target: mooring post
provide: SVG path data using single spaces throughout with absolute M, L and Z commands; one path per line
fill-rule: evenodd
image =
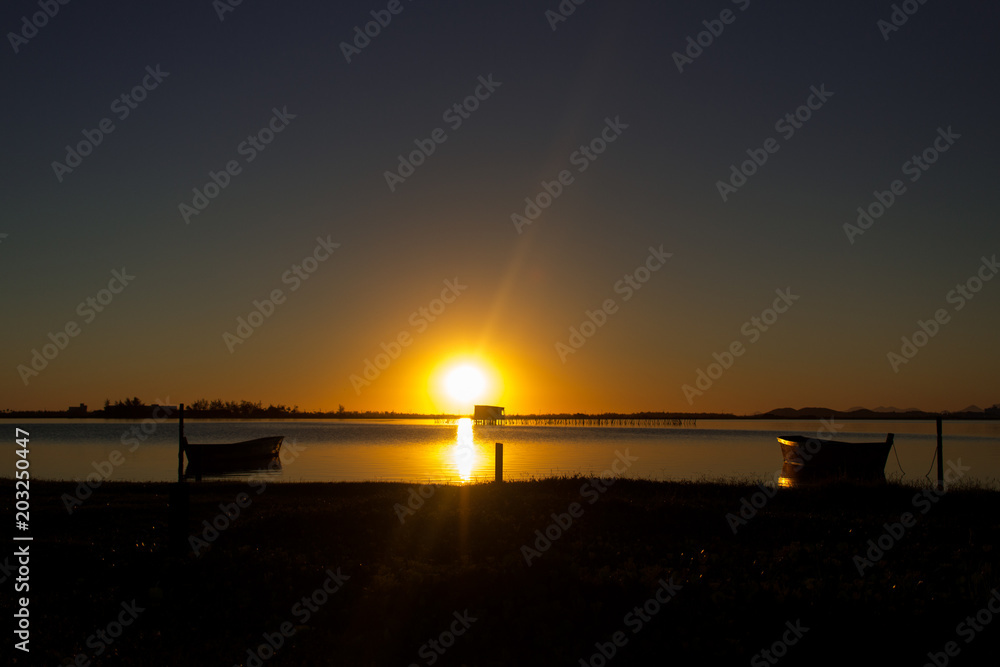
M 496 445 L 495 468 L 495 482 L 503 482 L 503 443 L 497 441 Z
M 943 452 L 942 423 L 942 418 L 938 417 L 936 420 L 937 443 L 936 455 L 937 459 L 938 487 L 939 492 L 944 490 L 944 475 Z
M 170 487 L 169 501 L 168 523 L 170 550 L 176 555 L 182 554 L 187 540 L 187 530 L 189 511 L 189 502 L 188 487 L 183 479 L 184 431 L 183 412 L 184 406 L 179 404 L 178 481 Z
M 183 469 L 184 447 L 184 442 L 185 438 L 184 433 L 184 404 L 179 404 L 179 436 L 178 459 L 178 483 L 183 482 Z

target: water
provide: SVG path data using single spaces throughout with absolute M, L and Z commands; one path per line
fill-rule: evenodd
M 623 472 L 625 476 L 656 480 L 773 479 L 782 462 L 776 436 L 784 434 L 817 435 L 821 421 L 702 420 L 694 427 L 626 428 L 619 427 L 491 426 L 440 424 L 429 420 L 187 421 L 186 434 L 191 442 L 234 442 L 270 435 L 284 435 L 281 469 L 251 473 L 280 481 L 386 481 L 462 483 L 493 480 L 495 443 L 504 442 L 504 479 L 525 479 L 561 475 Z M 15 426 L 29 431 L 31 472 L 34 479 L 95 480 L 168 481 L 177 479 L 177 422 L 118 420 L 6 420 L 12 442 Z M 857 421 L 837 423 L 836 440 L 883 441 L 887 432 L 895 433 L 896 451 L 890 453 L 885 472 L 889 479 L 922 480 L 931 466 L 937 437 L 933 421 Z M 1000 489 L 1000 422 L 996 421 L 944 422 L 944 459 L 970 467 L 963 478 Z M 3 476 L 12 476 L 13 464 L 3 470 Z

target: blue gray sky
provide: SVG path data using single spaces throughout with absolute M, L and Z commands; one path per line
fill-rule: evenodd
M 38 3 L 17 0 L 0 9 L 0 64 L 7 94 L 0 202 L 0 300 L 6 320 L 0 348 L 0 408 L 43 409 L 138 395 L 145 400 L 244 399 L 322 409 L 461 411 L 473 399 L 507 405 L 508 412 L 681 410 L 750 413 L 777 407 L 887 405 L 951 410 L 998 403 L 1000 280 L 993 280 L 997 253 L 996 6 L 967 2 L 892 3 L 628 2 L 588 1 L 557 21 L 559 2 L 270 2 L 247 0 L 223 13 L 223 2 L 68 3 L 49 18 Z M 441 379 L 457 364 L 476 366 L 487 379 L 484 392 L 465 401 L 444 392 Z

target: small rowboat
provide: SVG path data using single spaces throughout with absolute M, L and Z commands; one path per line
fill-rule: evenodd
M 268 462 L 278 457 L 283 436 L 271 436 L 242 442 L 218 444 L 191 444 L 184 438 L 184 450 L 187 456 L 189 470 L 198 472 L 215 470 L 238 469 L 249 469 L 266 466 Z
M 779 484 L 785 486 L 838 479 L 885 481 L 884 469 L 889 452 L 893 444 L 894 434 L 888 433 L 885 442 L 846 442 L 798 436 L 781 436 L 777 437 L 783 456 L 783 464 Z

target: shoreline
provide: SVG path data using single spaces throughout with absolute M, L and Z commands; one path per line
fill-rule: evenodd
M 815 407 L 807 408 L 782 408 L 763 413 L 740 415 L 734 413 L 702 412 L 663 412 L 645 411 L 629 413 L 617 412 L 589 413 L 531 413 L 506 415 L 499 421 L 520 422 L 567 421 L 628 421 L 765 420 L 812 420 L 837 419 L 847 421 L 933 421 L 940 418 L 946 421 L 987 421 L 1000 420 L 1000 408 L 996 406 L 979 411 L 938 412 L 919 410 L 877 411 L 862 408 L 847 410 Z M 258 410 L 250 414 L 220 410 L 195 410 L 188 406 L 184 410 L 184 420 L 292 421 L 296 420 L 347 421 L 428 420 L 451 421 L 463 418 L 474 418 L 472 414 L 428 414 L 388 411 L 311 412 L 276 410 Z M 75 419 L 82 420 L 101 419 L 120 420 L 156 418 L 159 411 L 165 411 L 176 420 L 177 406 L 149 405 L 134 409 L 106 412 L 100 409 L 91 411 L 67 410 L 0 410 L 0 419 Z
M 264 475 L 241 475 L 229 477 L 205 477 L 201 482 L 189 477 L 185 481 L 192 489 L 202 486 L 244 486 L 263 483 L 284 486 L 370 485 L 435 486 L 454 488 L 470 488 L 496 485 L 493 479 L 454 482 L 450 481 L 385 479 L 343 480 L 290 480 Z M 704 487 L 719 489 L 755 489 L 761 486 L 776 486 L 773 477 L 738 476 L 715 478 L 662 480 L 638 477 L 616 477 L 613 481 L 671 486 Z M 820 495 L 833 492 L 828 489 L 857 488 L 883 489 L 885 493 L 932 488 L 937 484 L 936 480 L 928 478 L 888 479 L 884 483 L 855 482 L 848 480 L 805 487 L 778 487 L 780 492 L 790 491 Z M 580 480 L 605 479 L 598 475 L 587 475 L 579 473 L 518 479 L 505 477 L 502 485 L 543 484 Z M 974 478 L 946 483 L 946 492 L 969 492 L 1000 493 L 1000 480 L 994 480 L 994 486 Z M 176 484 L 177 480 L 117 480 L 103 479 L 98 486 L 118 487 L 126 491 L 128 487 L 169 486 Z M 85 484 L 87 480 L 36 478 L 30 480 L 36 486 Z M 0 485 L 13 485 L 14 477 L 0 476 Z

